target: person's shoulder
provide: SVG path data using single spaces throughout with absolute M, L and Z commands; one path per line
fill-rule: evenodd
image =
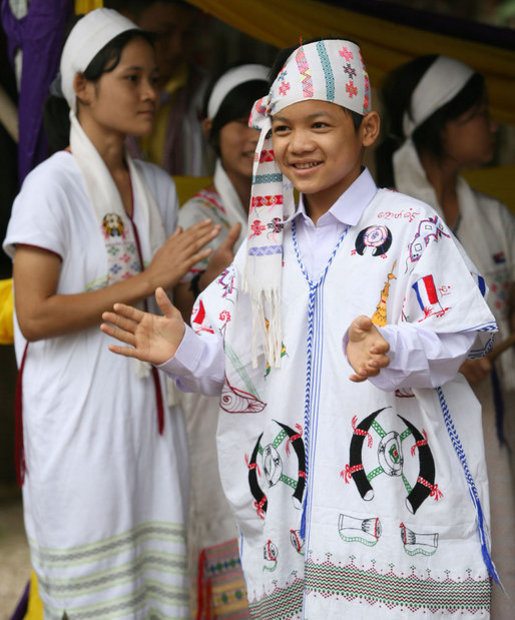
M 57 192 L 61 191 L 66 194 L 82 183 L 80 170 L 77 166 L 73 157 L 69 151 L 58 151 L 34 168 L 27 176 L 24 180 L 22 187 L 20 191 L 20 195 L 37 192 L 40 197 L 50 192 Z
M 375 212 L 378 217 L 386 219 L 393 219 L 401 222 L 410 223 L 417 219 L 425 219 L 437 215 L 436 211 L 428 204 L 416 198 L 392 189 L 379 188 L 370 206 L 373 206 Z
M 471 188 L 473 194 L 479 207 L 484 211 L 491 215 L 493 211 L 501 216 L 501 217 L 514 219 L 514 216 L 506 204 L 494 197 L 478 190 Z
M 171 175 L 161 167 L 153 163 L 143 161 L 139 159 L 133 159 L 134 165 L 144 177 L 148 184 L 153 187 L 167 187 L 175 189 L 175 183 Z

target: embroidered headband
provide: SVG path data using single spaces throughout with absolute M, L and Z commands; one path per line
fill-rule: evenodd
M 443 56 L 438 56 L 426 71 L 411 95 L 410 110 L 411 114 L 405 113 L 403 120 L 404 137 L 409 138 L 417 127 L 429 118 L 432 114 L 454 98 L 460 91 L 474 73 L 472 69 L 460 61 Z
M 267 362 L 272 366 L 280 366 L 282 339 L 281 317 L 282 239 L 283 222 L 294 212 L 293 186 L 283 176 L 275 160 L 271 139 L 272 116 L 289 105 L 312 99 L 334 103 L 359 114 L 366 115 L 371 109 L 370 83 L 360 49 L 356 44 L 346 40 L 336 39 L 314 42 L 300 46 L 289 57 L 272 85 L 269 93 L 254 104 L 248 124 L 261 131 L 254 159 L 246 260 L 243 282 L 243 290 L 249 293 L 251 299 L 253 327 L 253 364 L 257 365 L 257 336 L 261 334 Z
M 207 110 L 207 114 L 210 119 L 214 119 L 227 95 L 235 88 L 241 84 L 254 80 L 267 81 L 268 78 L 269 68 L 260 64 L 245 64 L 229 70 L 218 79 L 214 86 L 208 102 Z
M 104 46 L 121 33 L 130 30 L 139 29 L 137 25 L 113 9 L 99 8 L 88 13 L 78 21 L 70 33 L 64 46 L 60 61 L 61 87 L 64 96 L 71 110 L 76 111 L 76 97 L 73 85 L 76 74 L 85 70 L 96 55 Z

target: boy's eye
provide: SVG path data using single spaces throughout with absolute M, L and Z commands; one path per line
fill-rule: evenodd
M 330 126 L 326 123 L 321 121 L 317 121 L 312 124 L 312 128 L 317 129 L 323 129 L 328 127 Z
M 125 76 L 125 79 L 131 82 L 136 82 L 138 78 L 139 77 L 135 74 L 130 74 Z
M 155 76 L 150 78 L 150 82 L 152 86 L 157 86 L 159 80 L 158 76 Z
M 275 134 L 279 134 L 287 132 L 289 129 L 289 127 L 285 125 L 277 125 L 273 127 L 273 133 Z

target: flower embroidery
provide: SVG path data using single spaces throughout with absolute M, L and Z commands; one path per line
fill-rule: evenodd
M 280 86 L 279 87 L 279 94 L 283 96 L 285 96 L 290 88 L 290 83 L 288 82 L 282 82 Z
M 352 64 L 348 63 L 343 67 L 343 70 L 349 77 L 350 78 L 356 77 L 357 72 L 356 71 L 351 65 Z
M 352 80 L 350 80 L 346 85 L 346 90 L 350 98 L 352 99 L 352 97 L 357 95 L 358 91 L 357 92 L 357 87 L 354 85 Z
M 262 224 L 260 220 L 254 220 L 250 226 L 250 227 L 252 231 L 251 237 L 255 235 L 255 236 L 259 236 L 262 232 L 266 230 L 266 226 Z
M 353 55 L 351 51 L 348 48 L 344 47 L 340 51 L 339 53 L 341 57 L 344 57 L 346 61 L 353 59 Z

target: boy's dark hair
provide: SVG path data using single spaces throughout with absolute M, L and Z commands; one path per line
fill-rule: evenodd
M 385 78 L 380 95 L 383 106 L 383 114 L 387 136 L 375 151 L 376 166 L 378 186 L 394 187 L 394 179 L 392 159 L 394 152 L 404 143 L 403 119 L 406 112 L 410 114 L 410 103 L 413 92 L 427 70 L 436 59 L 438 55 L 424 55 L 395 69 Z M 442 131 L 448 121 L 455 119 L 476 106 L 482 105 L 486 98 L 486 87 L 483 77 L 475 72 L 453 99 L 436 111 L 413 132 L 412 139 L 417 151 L 430 154 L 438 160 L 445 156 L 442 140 Z
M 271 68 L 269 75 L 269 90 L 273 83 L 281 71 L 290 55 L 301 46 L 301 45 L 297 45 L 286 48 L 280 50 L 277 55 Z M 363 115 L 342 106 L 341 106 L 345 112 L 351 116 L 356 133 L 357 132 L 363 119 Z M 326 37 L 316 38 L 307 41 L 303 41 L 302 45 L 313 43 L 325 40 L 337 40 L 343 38 L 340 36 L 330 36 Z M 346 39 L 353 43 L 358 44 L 350 39 Z
M 268 91 L 267 81 L 263 80 L 252 80 L 247 82 L 240 84 L 231 90 L 222 101 L 218 110 L 215 116 L 212 120 L 212 125 L 209 135 L 209 141 L 218 156 L 220 156 L 219 136 L 222 128 L 229 122 L 243 118 L 248 118 L 252 107 L 255 101 L 265 95 Z M 203 116 L 207 118 L 207 107 L 213 88 L 220 76 L 211 81 L 208 87 L 204 103 L 204 112 Z

